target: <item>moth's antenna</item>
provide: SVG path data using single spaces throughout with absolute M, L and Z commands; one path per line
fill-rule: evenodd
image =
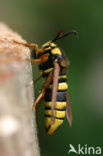
M 66 33 L 63 35 L 63 30 L 61 34 L 61 30 L 53 41 L 52 39 L 52 42 L 56 42 L 55 41 L 65 37 L 71 34 L 74 34 L 76 37 L 78 33 L 76 32 L 78 31 L 72 30 L 71 31 Z
M 63 35 L 63 30 L 61 29 L 54 39 L 51 41 L 54 42 L 57 40 L 59 40 L 57 39 Z

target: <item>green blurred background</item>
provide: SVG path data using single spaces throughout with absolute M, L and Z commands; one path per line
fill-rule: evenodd
M 103 146 L 103 1 L 101 0 L 71 0 L 41 0 L 0 0 L 0 20 L 7 23 L 13 29 L 23 36 L 28 42 L 33 42 L 39 44 L 40 46 L 45 42 L 51 39 L 53 39 L 60 29 L 63 29 L 65 33 L 69 30 L 74 29 L 78 31 L 79 35 L 78 37 L 72 36 L 72 35 L 57 42 L 58 45 L 63 48 L 65 52 L 71 63 L 68 75 L 69 93 L 72 106 L 73 120 L 73 125 L 70 129 L 66 118 L 63 124 L 57 132 L 52 136 L 47 135 L 44 129 L 44 102 L 39 111 L 39 120 L 38 129 L 39 143 L 41 151 L 41 156 L 63 156 L 61 155 L 68 156 L 69 144 L 73 144 L 76 149 L 78 144 L 92 146 L 94 147 L 99 146 Z M 39 82 L 35 85 L 36 97 L 39 94 L 43 81 L 42 79 L 39 84 Z M 36 63 L 33 67 L 35 78 L 39 75 Z

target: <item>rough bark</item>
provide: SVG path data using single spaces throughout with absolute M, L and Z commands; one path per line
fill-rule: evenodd
M 25 42 L 21 37 L 21 36 L 14 32 L 4 24 L 0 22 L 0 156 L 39 156 L 39 152 L 37 136 L 35 117 L 34 113 L 32 111 L 32 105 L 34 100 L 33 91 L 32 71 L 31 64 L 27 61 L 26 61 L 30 56 L 30 51 L 27 47 L 14 43 L 14 41 Z

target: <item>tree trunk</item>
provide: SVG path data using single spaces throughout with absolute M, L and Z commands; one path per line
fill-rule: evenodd
M 0 22 L 0 156 L 40 156 L 39 152 L 37 134 L 35 118 L 35 114 L 32 111 L 32 105 L 34 100 L 33 91 L 32 71 L 31 64 L 27 61 L 26 60 L 31 57 L 30 56 L 30 49 L 22 45 L 15 43 L 14 40 L 16 41 L 25 43 L 26 41 L 23 40 L 18 34 L 14 32 L 10 29 L 4 24 Z

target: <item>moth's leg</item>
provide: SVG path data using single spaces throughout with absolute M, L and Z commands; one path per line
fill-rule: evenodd
M 13 40 L 15 41 L 12 41 L 18 44 L 23 45 L 29 47 L 34 47 L 35 51 L 38 52 L 42 52 L 43 51 L 42 47 L 41 49 L 39 49 L 37 44 L 33 43 L 24 43 Z M 33 51 L 32 49 L 31 52 Z
M 49 86 L 53 79 L 53 73 L 51 72 L 47 78 L 44 84 L 43 85 L 42 89 L 40 94 L 34 103 L 32 108 L 33 112 L 38 102 L 40 102 L 41 99 L 44 99 L 45 93 L 45 91 Z

